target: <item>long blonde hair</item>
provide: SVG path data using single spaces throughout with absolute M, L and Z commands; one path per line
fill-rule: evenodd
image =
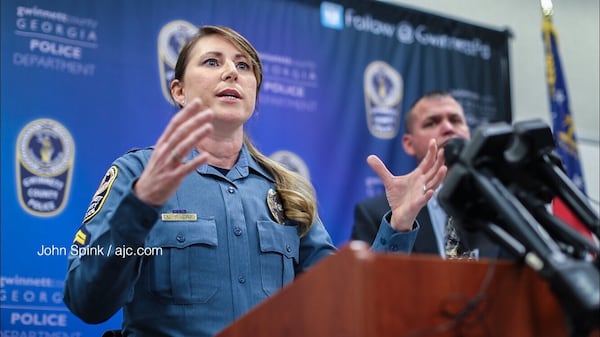
M 314 188 L 308 180 L 261 153 L 252 143 L 248 137 L 244 134 L 244 143 L 252 156 L 260 165 L 271 173 L 275 179 L 278 193 L 283 205 L 285 217 L 299 226 L 300 235 L 305 235 L 317 218 L 316 198 Z M 188 41 L 181 51 L 174 70 L 175 79 L 182 79 L 189 60 L 189 55 L 194 45 L 203 37 L 210 35 L 218 35 L 225 38 L 247 55 L 251 61 L 254 74 L 257 81 L 257 94 L 260 89 L 262 81 L 262 65 L 257 51 L 246 38 L 229 27 L 217 26 L 202 26 L 194 37 Z
M 298 224 L 300 234 L 303 235 L 309 230 L 311 226 L 317 218 L 317 209 L 315 192 L 311 183 L 299 174 L 286 168 L 279 163 L 259 152 L 249 139 L 245 135 L 244 142 L 252 156 L 259 164 L 270 172 L 275 177 L 277 189 L 283 205 L 285 217 Z

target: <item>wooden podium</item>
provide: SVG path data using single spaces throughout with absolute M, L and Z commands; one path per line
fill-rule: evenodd
M 546 283 L 529 268 L 506 261 L 474 261 L 454 260 L 446 261 L 433 257 L 413 255 L 375 254 L 365 245 L 359 242 L 351 242 L 336 254 L 322 261 L 292 283 L 221 331 L 216 337 L 248 337 L 252 336 L 271 337 L 364 337 L 471 336 L 566 337 L 568 333 L 563 313 Z

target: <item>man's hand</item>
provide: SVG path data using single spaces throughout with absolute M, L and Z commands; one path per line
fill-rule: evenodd
M 392 215 L 390 223 L 392 227 L 397 231 L 408 231 L 413 228 L 413 224 L 419 212 L 427 203 L 443 180 L 447 172 L 447 168 L 444 163 L 444 148 L 438 148 L 435 140 L 431 138 L 426 156 L 412 172 L 402 176 L 394 176 L 387 168 L 380 158 L 374 155 L 370 155 L 367 159 L 368 164 L 380 178 L 384 185 L 388 202 L 392 211 Z

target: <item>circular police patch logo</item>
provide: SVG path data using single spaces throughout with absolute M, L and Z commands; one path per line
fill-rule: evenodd
M 374 61 L 367 66 L 364 73 L 364 86 L 367 124 L 370 132 L 374 137 L 385 139 L 390 139 L 395 137 L 399 131 L 400 123 L 400 105 L 402 101 L 403 93 L 403 81 L 401 75 L 392 67 L 388 64 L 382 61 Z
M 49 119 L 39 119 L 31 122 L 22 129 L 18 137 L 16 151 L 17 181 L 19 200 L 23 209 L 32 214 L 40 216 L 48 216 L 55 215 L 63 209 L 68 198 L 72 173 L 75 149 L 73 139 L 67 129 L 56 121 Z
M 198 32 L 198 28 L 194 25 L 186 21 L 180 20 L 176 20 L 168 23 L 160 30 L 158 38 L 158 56 L 159 70 L 161 81 L 161 85 L 164 97 L 169 102 L 174 104 L 170 92 L 170 83 L 174 77 L 174 70 L 178 57 L 179 53 L 188 40 Z

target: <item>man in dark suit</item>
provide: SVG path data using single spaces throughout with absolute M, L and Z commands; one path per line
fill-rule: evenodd
M 429 143 L 432 138 L 436 140 L 438 146 L 444 146 L 450 138 L 459 137 L 470 139 L 470 131 L 465 118 L 463 108 L 448 92 L 435 91 L 426 94 L 418 99 L 410 108 L 405 118 L 405 133 L 402 138 L 402 145 L 406 153 L 416 158 L 419 163 L 425 156 Z M 437 202 L 437 191 L 427 204 L 427 207 L 422 208 L 417 217 L 420 228 L 413 249 L 412 253 L 433 254 L 446 258 L 444 226 L 448 220 L 444 211 Z M 354 223 L 351 236 L 351 240 L 361 240 L 371 244 L 374 239 L 383 215 L 391 211 L 385 194 L 361 201 L 356 204 L 354 212 Z M 467 251 L 472 251 L 478 257 L 496 258 L 500 255 L 504 256 L 507 252 L 501 252 L 500 247 L 493 243 L 482 232 L 473 232 L 459 231 L 461 243 Z

